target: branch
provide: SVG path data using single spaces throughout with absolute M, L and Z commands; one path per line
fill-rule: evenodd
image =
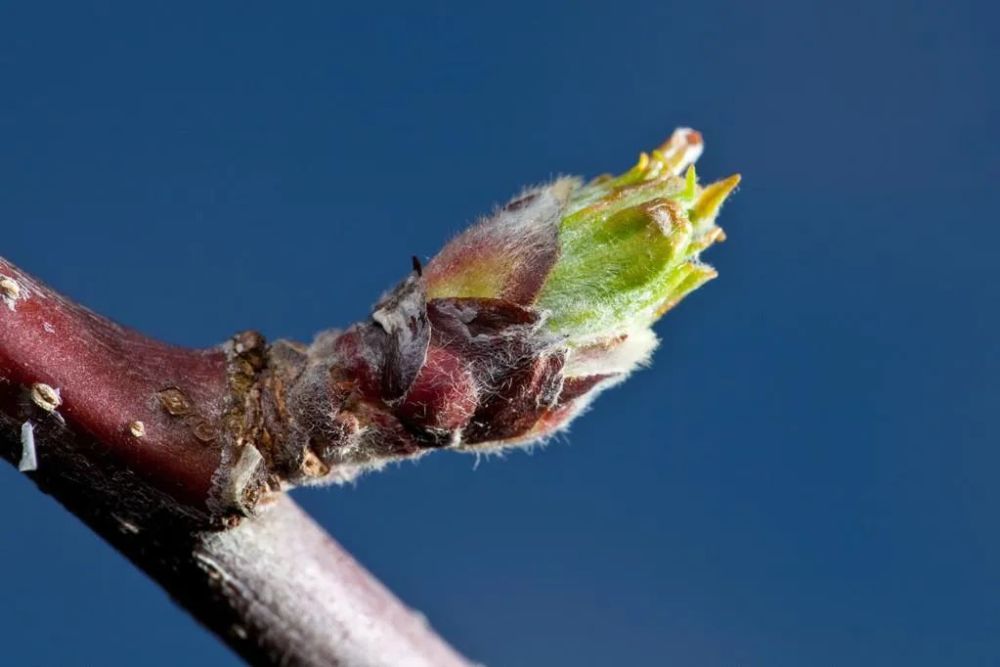
M 421 616 L 408 610 L 286 496 L 276 496 L 261 515 L 240 521 L 233 513 L 213 515 L 209 508 L 213 479 L 226 451 L 226 421 L 239 390 L 233 360 L 241 356 L 221 350 L 187 350 L 156 343 L 73 304 L 0 257 L 0 389 L 0 455 L 21 466 L 32 479 L 166 589 L 183 606 L 252 664 L 339 665 L 465 665 L 469 664 L 433 633 Z M 236 340 L 260 344 L 260 337 L 246 334 Z
M 415 259 L 412 273 L 379 300 L 369 318 L 342 331 L 321 332 L 310 346 L 280 340 L 270 345 L 256 332 L 241 332 L 213 350 L 188 350 L 155 341 L 86 311 L 0 257 L 0 452 L 164 587 L 175 599 L 252 663 L 363 666 L 468 664 L 336 545 L 283 494 L 296 485 L 347 481 L 387 463 L 441 449 L 478 452 L 539 441 L 562 429 L 601 392 L 647 362 L 657 343 L 651 324 L 715 274 L 699 254 L 724 236 L 714 220 L 739 176 L 700 187 L 692 164 L 703 148 L 699 133 L 683 128 L 625 174 L 592 180 L 563 179 L 525 192 L 453 240 L 425 268 Z

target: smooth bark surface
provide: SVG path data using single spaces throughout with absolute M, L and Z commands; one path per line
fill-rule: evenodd
M 253 486 L 258 492 L 246 506 L 240 502 L 255 461 L 241 467 L 248 451 L 240 437 L 246 394 L 253 391 L 254 355 L 264 345 L 260 336 L 243 334 L 216 350 L 189 350 L 159 343 L 108 321 L 70 302 L 0 257 L 0 453 L 165 588 L 174 599 L 253 664 L 373 666 L 406 665 L 469 665 L 428 627 L 423 617 L 408 610 L 289 499 L 264 480 Z

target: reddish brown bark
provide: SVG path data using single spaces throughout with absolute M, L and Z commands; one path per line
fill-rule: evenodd
M 193 506 L 205 505 L 220 458 L 217 429 L 226 393 L 226 355 L 220 350 L 193 351 L 159 343 L 101 317 L 73 303 L 26 275 L 7 261 L 0 258 L 0 275 L 17 284 L 17 297 L 8 297 L 9 306 L 0 310 L 0 398 L 4 415 L 45 425 L 55 421 L 76 435 L 90 440 L 117 463 L 132 470 L 155 487 Z M 62 403 L 50 414 L 31 401 L 31 388 L 38 382 L 57 390 Z M 145 434 L 136 438 L 129 427 L 139 421 Z
M 281 466 L 240 467 L 241 455 L 261 452 L 244 441 L 248 434 L 268 436 L 259 445 L 265 457 L 274 458 L 266 440 L 281 437 L 280 419 L 273 418 L 285 372 L 295 374 L 301 356 L 285 347 L 268 359 L 262 337 L 244 333 L 218 349 L 190 350 L 159 343 L 111 322 L 67 300 L 0 257 L 0 455 L 17 465 L 33 442 L 36 467 L 25 473 L 156 580 L 184 607 L 252 663 L 302 665 L 464 665 L 468 664 L 351 558 L 288 498 L 276 492 L 281 483 L 270 471 Z

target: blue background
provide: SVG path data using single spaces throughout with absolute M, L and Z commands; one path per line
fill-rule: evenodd
M 655 366 L 604 396 L 560 443 L 473 466 L 474 458 L 442 454 L 362 479 L 355 487 L 299 491 L 296 497 L 360 559 L 466 654 L 491 665 L 983 665 L 1000 663 L 1000 573 L 998 411 L 998 120 L 996 9 L 985 2 L 744 3 L 699 2 L 427 4 L 340 8 L 331 3 L 5 3 L 0 10 L 0 253 L 101 313 L 170 341 L 204 347 L 246 327 L 296 339 L 361 318 L 380 291 L 407 273 L 411 253 L 429 257 L 450 235 L 521 187 L 558 174 L 621 170 L 683 123 L 704 131 L 708 147 L 698 169 L 704 179 L 741 171 L 745 183 L 722 216 L 730 240 L 707 255 L 722 275 L 664 318 Z M 7 465 L 0 472 L 0 634 L 4 665 L 232 665 L 236 660 L 132 567 Z

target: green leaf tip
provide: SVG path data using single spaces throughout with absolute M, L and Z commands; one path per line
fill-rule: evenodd
M 547 328 L 554 333 L 584 340 L 648 326 L 687 295 L 718 274 L 699 260 L 701 252 L 726 236 L 714 222 L 723 203 L 740 182 L 739 174 L 701 188 L 694 166 L 704 147 L 700 133 L 681 127 L 663 145 L 649 153 L 641 153 L 636 165 L 619 176 L 602 176 L 572 191 L 559 225 L 559 256 L 540 292 L 536 306 L 549 313 Z
M 716 222 L 721 206 L 739 183 L 738 175 L 701 187 L 694 166 L 704 147 L 700 133 L 681 127 L 660 147 L 641 154 L 636 164 L 620 175 L 603 175 L 587 183 L 570 177 L 529 189 L 458 235 L 424 266 L 416 262 L 413 272 L 378 302 L 369 321 L 354 326 L 336 339 L 337 367 L 350 368 L 359 381 L 341 388 L 352 419 L 337 423 L 352 456 L 364 449 L 368 458 L 351 458 L 352 465 L 368 465 L 444 447 L 465 451 L 489 451 L 544 440 L 567 426 L 597 395 L 648 362 L 658 342 L 651 324 L 717 273 L 700 260 L 701 253 L 725 236 Z M 341 458 L 321 461 L 332 468 Z

